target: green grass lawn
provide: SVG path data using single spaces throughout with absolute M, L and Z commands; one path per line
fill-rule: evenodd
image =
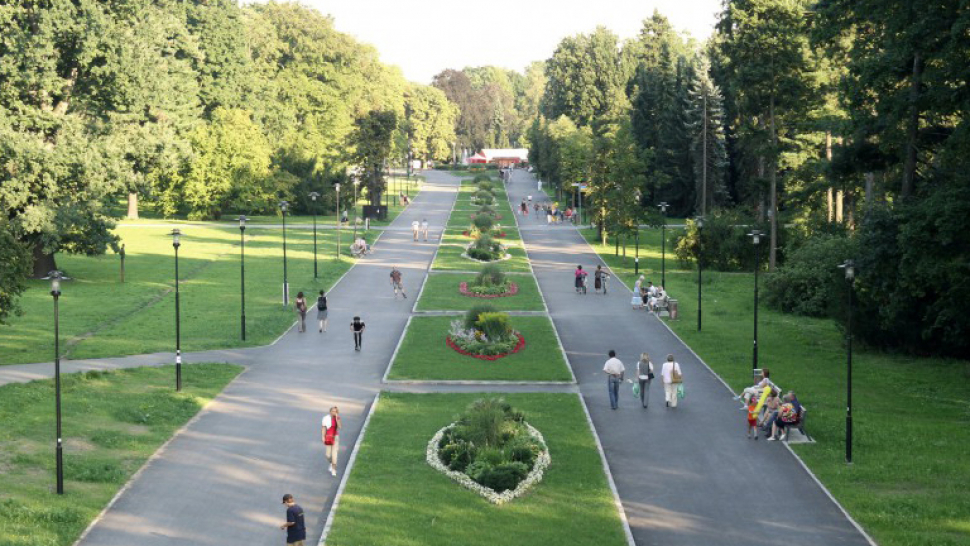
M 117 231 L 126 247 L 126 283 L 119 283 L 119 257 L 112 255 L 93 257 L 58 255 L 58 264 L 72 280 L 62 284 L 60 303 L 61 349 L 67 358 L 89 358 L 174 350 L 175 331 L 174 304 L 174 256 L 168 226 L 152 227 L 120 226 Z M 247 342 L 240 342 L 240 289 L 239 230 L 195 225 L 184 229 L 179 253 L 181 304 L 182 348 L 186 351 L 227 347 L 264 345 L 279 336 L 294 320 L 294 311 L 282 309 L 282 238 L 280 230 L 254 229 L 246 231 L 246 286 Z M 12 318 L 10 325 L 0 327 L 0 365 L 48 361 L 53 359 L 53 306 L 47 281 L 32 281 L 21 299 L 24 315 Z M 312 231 L 287 230 L 287 259 L 291 298 L 299 291 L 311 293 L 331 286 L 354 262 L 349 256 L 350 232 L 341 233 L 342 260 L 334 260 L 337 233 L 328 230 L 318 232 L 318 278 L 314 280 Z M 379 232 L 371 231 L 367 237 L 372 241 Z
M 184 388 L 181 393 L 174 392 L 174 370 L 172 366 L 64 375 L 62 379 L 65 495 L 54 495 L 55 477 L 54 441 L 55 437 L 54 394 L 53 379 L 0 386 L 0 472 L 0 543 L 5 546 L 70 545 L 132 475 L 175 431 L 192 417 L 243 369 L 239 366 L 222 364 L 194 364 L 183 369 Z
M 488 303 L 503 311 L 546 311 L 537 284 L 532 274 L 515 274 L 509 275 L 509 280 L 518 284 L 519 292 L 513 296 L 494 298 L 476 298 L 463 295 L 458 292 L 458 286 L 460 282 L 471 282 L 476 275 L 470 274 L 433 273 L 429 276 L 417 306 L 417 311 L 442 310 L 469 310 L 472 306 L 484 303 Z
M 430 467 L 425 460 L 426 445 L 433 435 L 482 394 L 411 394 L 383 393 L 370 422 L 326 542 L 328 546 L 453 546 L 502 546 L 569 545 L 621 546 L 627 544 L 594 441 L 576 394 L 507 394 L 502 397 L 526 414 L 527 420 L 544 434 L 552 460 L 541 481 L 523 497 L 497 507 Z
M 967 456 L 970 434 L 970 364 L 962 361 L 888 354 L 856 346 L 853 357 L 853 466 L 845 465 L 846 357 L 842 334 L 833 321 L 788 315 L 759 305 L 759 365 L 772 369 L 772 379 L 784 388 L 795 390 L 810 410 L 809 431 L 818 443 L 792 446 L 846 508 L 882 546 L 941 546 L 970 544 L 970 460 Z M 696 270 L 682 270 L 676 260 L 667 260 L 667 287 L 671 297 L 679 299 L 680 320 L 667 323 L 710 365 L 737 390 L 751 383 L 753 315 L 753 274 L 704 272 L 703 293 L 703 331 L 698 334 L 696 318 L 697 298 Z M 660 261 L 659 235 L 652 229 L 640 237 L 649 244 L 645 252 L 641 248 L 641 270 L 648 266 L 647 278 L 659 282 Z M 631 286 L 634 279 L 631 253 L 626 260 L 614 256 L 615 246 L 595 246 L 608 264 Z M 585 231 L 588 240 L 596 236 L 592 230 Z
M 522 333 L 526 341 L 525 347 L 517 353 L 494 361 L 487 361 L 459 354 L 447 346 L 445 342 L 451 321 L 461 318 L 453 316 L 435 317 L 413 317 L 388 376 L 392 380 L 493 380 L 516 381 L 571 381 L 572 377 L 562 355 L 550 318 L 543 316 L 512 316 L 512 326 Z

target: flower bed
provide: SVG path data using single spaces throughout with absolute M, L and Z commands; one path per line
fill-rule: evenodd
M 459 285 L 459 293 L 465 296 L 483 298 L 491 298 L 506 297 L 516 295 L 519 290 L 518 286 L 516 283 L 509 281 L 507 285 L 507 289 L 505 292 L 492 294 L 484 293 L 479 293 L 469 290 L 467 282 L 461 282 Z
M 492 355 L 485 355 L 475 354 L 467 351 L 455 344 L 450 335 L 446 337 L 446 344 L 455 351 L 463 355 L 483 360 L 494 361 L 519 352 L 526 344 L 524 337 L 520 333 L 516 332 L 515 335 L 518 341 L 510 351 L 508 352 Z
M 500 238 L 504 238 L 507 236 L 506 232 L 500 232 L 496 233 L 489 234 L 493 237 Z M 466 236 L 477 238 L 478 234 L 477 233 L 473 234 L 470 231 L 466 230 L 461 233 Z
M 500 214 L 492 213 L 487 214 L 492 217 L 495 221 L 500 220 L 504 217 Z M 471 213 L 469 216 L 470 219 L 474 219 L 478 214 L 479 213 Z
M 503 504 L 521 496 L 541 480 L 551 461 L 543 436 L 537 429 L 524 420 L 524 415 L 500 400 L 480 400 L 473 404 L 465 416 L 438 431 L 427 444 L 426 460 L 428 464 L 465 487 L 481 495 L 494 504 Z M 502 462 L 488 461 L 498 457 Z

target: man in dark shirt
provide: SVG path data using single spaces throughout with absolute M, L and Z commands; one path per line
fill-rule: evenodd
M 306 539 L 306 532 L 303 509 L 296 504 L 292 494 L 284 494 L 282 501 L 287 507 L 286 514 L 287 519 L 285 523 L 281 525 L 281 529 L 286 530 L 287 534 L 286 544 L 296 546 L 303 546 Z

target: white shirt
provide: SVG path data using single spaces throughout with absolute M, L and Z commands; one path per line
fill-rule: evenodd
M 423 221 L 421 224 L 422 229 L 428 230 L 429 224 L 427 221 Z
M 675 362 L 666 361 L 663 365 L 661 374 L 663 379 L 664 383 L 672 383 L 672 372 L 675 368 L 678 373 L 682 374 L 681 367 L 680 369 L 679 363 Z
M 420 223 L 416 220 L 412 222 L 412 228 L 416 230 L 418 229 L 420 224 L 418 224 Z
M 323 418 L 322 423 L 322 427 L 325 429 L 329 429 L 332 425 L 333 423 L 331 414 L 327 413 Z
M 606 361 L 605 365 L 603 369 L 606 373 L 614 375 L 618 375 L 622 374 L 626 370 L 623 364 L 618 358 L 612 357 Z

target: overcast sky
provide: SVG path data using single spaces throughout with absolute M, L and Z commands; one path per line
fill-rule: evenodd
M 521 71 L 532 61 L 548 59 L 562 38 L 579 33 L 588 33 L 603 24 L 622 38 L 635 37 L 643 20 L 656 9 L 669 18 L 676 29 L 686 31 L 701 41 L 712 33 L 721 0 L 561 0 L 556 2 L 528 0 L 495 0 L 478 2 L 383 0 L 301 0 L 306 4 L 334 17 L 336 28 L 376 47 L 383 62 L 399 66 L 408 80 L 429 85 L 433 76 L 444 69 L 471 66 L 493 65 Z

